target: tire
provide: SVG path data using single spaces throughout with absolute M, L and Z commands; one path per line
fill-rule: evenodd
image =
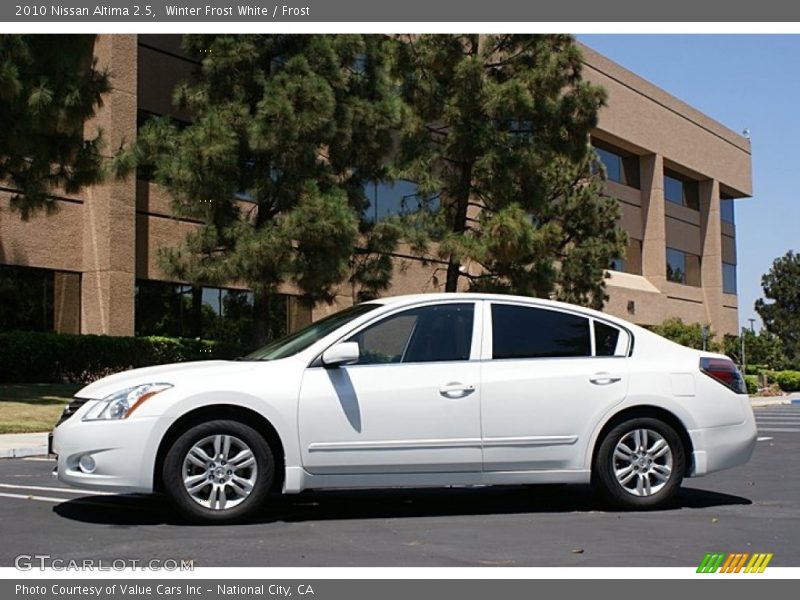
M 663 508 L 673 500 L 681 484 L 686 464 L 685 448 L 677 432 L 669 425 L 655 418 L 635 418 L 617 425 L 602 440 L 595 457 L 592 472 L 592 482 L 595 488 L 612 507 L 637 510 L 643 510 Z M 646 452 L 639 451 L 644 447 Z
M 193 522 L 214 523 L 230 523 L 240 521 L 252 516 L 264 502 L 271 488 L 275 474 L 274 456 L 268 444 L 257 431 L 241 422 L 230 420 L 212 420 L 194 426 L 177 438 L 167 452 L 162 473 L 165 491 L 173 505 L 184 517 Z

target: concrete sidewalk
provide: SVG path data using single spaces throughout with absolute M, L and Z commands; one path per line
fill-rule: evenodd
M 15 458 L 31 456 L 39 456 L 47 454 L 47 439 L 48 433 L 39 433 L 5 434 L 0 435 L 0 458 Z
M 33 456 L 42 456 L 47 454 L 47 432 L 42 433 L 12 434 L 0 434 L 0 458 L 15 458 Z M 752 407 L 759 407 L 800 403 L 800 393 L 795 393 L 784 396 L 764 398 L 751 398 Z

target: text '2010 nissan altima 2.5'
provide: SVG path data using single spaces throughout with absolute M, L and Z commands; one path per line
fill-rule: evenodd
M 59 480 L 75 486 L 165 493 L 182 514 L 194 521 L 228 522 L 252 515 L 272 492 L 297 493 L 305 489 L 591 482 L 608 502 L 620 508 L 644 509 L 664 506 L 675 494 L 684 477 L 701 475 L 746 463 L 755 447 L 756 426 L 742 377 L 728 357 L 684 348 L 623 320 L 580 307 L 538 299 L 484 294 L 441 294 L 398 297 L 369 302 L 338 312 L 236 361 L 206 361 L 137 369 L 98 380 L 79 391 L 55 428 L 53 442 Z

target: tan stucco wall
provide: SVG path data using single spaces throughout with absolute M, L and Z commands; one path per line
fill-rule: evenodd
M 634 240 L 642 240 L 642 276 L 626 274 L 609 280 L 607 311 L 640 323 L 654 325 L 670 315 L 711 324 L 715 332 L 738 332 L 736 296 L 721 292 L 721 261 L 736 262 L 735 226 L 719 222 L 719 189 L 740 198 L 752 194 L 750 141 L 585 46 L 585 76 L 608 90 L 608 105 L 602 111 L 595 136 L 640 156 L 640 190 L 608 182 L 607 193 L 622 200 L 620 223 Z M 62 287 L 60 303 L 68 307 L 80 293 L 80 317 L 61 316 L 61 327 L 89 333 L 132 334 L 134 321 L 134 285 L 136 279 L 167 279 L 157 264 L 157 249 L 178 243 L 196 224 L 171 218 L 170 199 L 158 186 L 131 178 L 124 181 L 113 180 L 58 203 L 59 209 L 53 216 L 38 215 L 25 223 L 8 210 L 9 191 L 0 190 L 0 263 L 41 267 L 82 273 L 80 289 Z M 196 65 L 183 59 L 178 36 L 160 35 L 137 35 L 98 35 L 95 53 L 101 66 L 110 67 L 113 89 L 87 130 L 103 129 L 109 154 L 135 137 L 137 108 L 158 112 L 170 112 L 171 85 L 192 75 Z M 441 291 L 445 277 L 441 269 L 398 258 L 391 294 Z M 666 282 L 665 245 L 702 255 L 703 288 Z M 701 182 L 701 212 L 664 201 L 663 170 L 665 166 Z M 334 305 L 320 305 L 312 310 L 315 319 L 353 302 L 353 291 L 343 287 Z M 289 319 L 298 324 L 307 319 L 307 312 L 295 306 Z

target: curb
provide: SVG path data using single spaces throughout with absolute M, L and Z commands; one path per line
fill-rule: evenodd
M 797 399 L 781 397 L 774 397 L 772 398 L 751 398 L 751 405 L 754 407 L 762 407 L 769 406 L 788 405 L 798 403 L 800 403 Z
M 0 449 L 0 459 L 7 458 L 19 458 L 35 456 L 45 456 L 48 454 L 46 445 L 40 446 L 12 448 Z

